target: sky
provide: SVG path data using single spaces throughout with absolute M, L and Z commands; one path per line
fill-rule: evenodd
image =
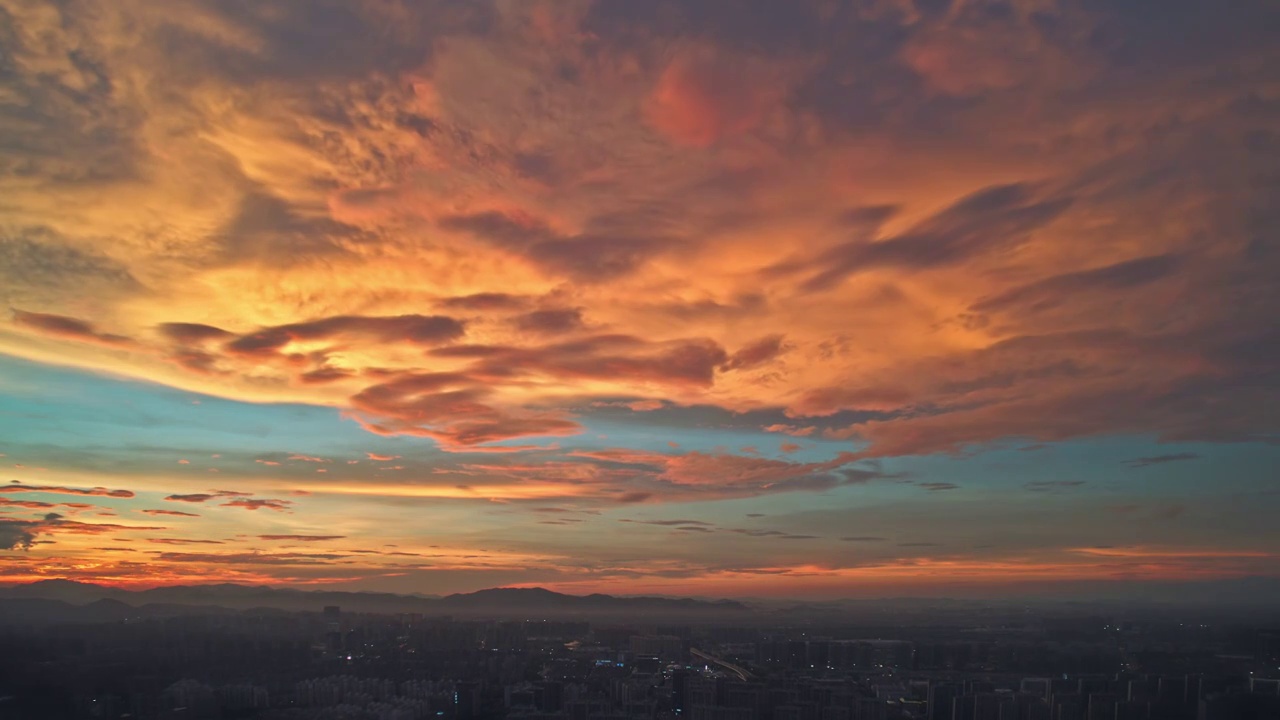
M 735 597 L 1052 596 L 1280 576 L 1280 7 L 1269 0 L 653 0 L 171 0 L 0 0 L 0 481 L 0 583 L 63 578 L 127 587 L 221 582 L 430 593 L 535 585 L 562 591 Z

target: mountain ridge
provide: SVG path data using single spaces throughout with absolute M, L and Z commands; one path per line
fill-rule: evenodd
M 229 610 L 272 609 L 295 611 L 320 611 L 326 606 L 340 606 L 344 611 L 463 616 L 523 616 L 533 613 L 549 616 L 597 616 L 615 614 L 677 614 L 696 615 L 730 612 L 749 612 L 749 606 L 732 600 L 707 600 L 642 596 L 616 596 L 603 594 L 571 595 L 540 588 L 499 587 L 438 597 L 362 591 L 310 590 L 230 583 L 163 586 L 134 590 L 72 580 L 51 579 L 0 587 L 0 600 L 46 600 L 82 607 L 107 601 L 135 609 L 150 606 L 206 607 Z

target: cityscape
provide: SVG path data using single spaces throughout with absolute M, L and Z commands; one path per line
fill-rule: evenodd
M 1100 603 L 984 603 L 908 599 L 842 607 L 751 607 L 738 602 L 596 597 L 588 602 L 538 589 L 496 589 L 450 599 L 466 616 L 355 612 L 331 604 L 308 612 L 163 604 L 132 606 L 110 598 L 79 606 L 35 597 L 76 591 L 92 597 L 94 587 L 32 587 L 0 601 L 7 619 L 0 628 L 0 718 L 237 718 L 345 720 L 679 720 L 1218 720 L 1280 717 L 1280 619 L 1275 606 L 1242 613 L 1199 607 L 1147 607 Z M 256 597 L 254 588 L 218 588 L 221 598 Z

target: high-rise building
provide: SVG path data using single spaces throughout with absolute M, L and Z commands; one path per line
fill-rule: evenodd
M 952 720 L 952 709 L 953 701 L 963 688 L 953 683 L 931 683 L 928 689 L 927 700 L 927 716 L 929 720 Z
M 687 707 L 689 676 L 687 671 L 683 670 L 677 670 L 672 673 L 672 707 L 674 712 L 678 715 L 683 714 Z

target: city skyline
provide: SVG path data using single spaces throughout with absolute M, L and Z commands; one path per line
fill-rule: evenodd
M 869 0 L 850 2 L 303 2 L 0 2 L 0 135 L 0 585 L 58 578 L 129 588 L 218 582 L 438 595 L 507 585 L 580 593 L 776 598 L 1145 596 L 1199 584 L 1246 595 L 1251 582 L 1280 583 L 1280 325 L 1277 174 L 1280 170 L 1280 13 L 1272 3 Z

